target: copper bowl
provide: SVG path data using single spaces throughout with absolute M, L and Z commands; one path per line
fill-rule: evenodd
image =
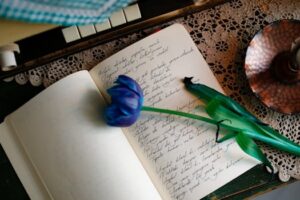
M 256 34 L 250 43 L 246 52 L 245 65 L 245 72 L 252 90 L 259 99 L 268 107 L 280 112 L 288 114 L 293 114 L 300 113 L 300 83 L 299 79 L 300 75 L 300 71 L 298 69 L 295 80 L 289 81 L 288 71 L 286 66 L 287 62 L 284 58 L 288 58 L 287 54 L 289 54 L 292 45 L 295 40 L 300 37 L 300 21 L 296 20 L 279 20 L 268 25 Z M 277 55 L 281 55 L 280 59 Z

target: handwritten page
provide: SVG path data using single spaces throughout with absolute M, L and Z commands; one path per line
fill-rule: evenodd
M 242 152 L 233 140 L 219 144 L 215 143 L 216 127 L 194 120 L 167 115 L 147 112 L 142 112 L 140 119 L 131 127 L 124 130 L 127 137 L 151 178 L 164 199 L 198 199 L 203 197 L 240 175 L 258 163 Z M 141 86 L 144 92 L 144 105 L 162 108 L 174 109 L 204 115 L 201 101 L 186 91 L 182 81 L 184 77 L 194 77 L 193 81 L 201 82 L 218 90 L 223 91 L 186 30 L 182 25 L 175 24 L 138 42 L 123 50 L 99 64 L 90 72 L 94 80 L 102 92 L 106 95 L 105 90 L 112 85 L 117 76 L 121 74 L 126 74 L 135 79 Z

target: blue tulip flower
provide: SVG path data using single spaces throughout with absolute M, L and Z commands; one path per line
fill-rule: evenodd
M 107 90 L 108 93 L 111 97 L 111 104 L 106 108 L 105 113 L 105 118 L 108 125 L 122 127 L 126 127 L 131 125 L 135 123 L 139 116 L 142 108 L 143 102 L 143 92 L 138 83 L 129 77 L 124 75 L 120 75 L 115 82 L 115 85 Z

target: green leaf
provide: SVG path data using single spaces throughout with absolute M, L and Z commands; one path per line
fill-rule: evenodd
M 185 77 L 184 79 L 184 83 L 187 90 L 192 93 L 199 98 L 205 103 L 209 102 L 212 99 L 217 95 L 218 95 L 218 93 L 217 91 L 202 84 L 195 84 L 191 82 L 191 79 L 193 78 L 189 78 Z
M 195 95 L 205 103 L 208 103 L 213 100 L 218 100 L 219 104 L 227 108 L 233 112 L 241 117 L 262 125 L 266 125 L 248 111 L 242 106 L 238 103 L 229 97 L 219 92 L 214 89 L 202 84 L 198 83 L 192 83 L 191 80 L 193 78 L 185 78 L 184 81 L 186 87 L 188 91 L 189 91 Z
M 257 145 L 251 138 L 247 136 L 242 133 L 238 133 L 235 138 L 237 142 L 240 147 L 244 152 L 260 161 L 270 168 L 273 172 L 273 168 L 270 162 L 269 161 Z
M 300 156 L 300 146 L 282 135 L 273 129 L 267 126 L 262 126 L 244 118 L 240 118 L 236 113 L 232 112 L 225 107 L 221 105 L 218 99 L 211 100 L 206 106 L 206 110 L 209 116 L 213 119 L 219 121 L 227 119 L 231 122 L 224 121 L 223 124 L 229 126 L 233 127 L 233 128 L 242 130 L 243 133 L 256 140 L 259 140 L 280 150 L 288 152 L 298 156 Z

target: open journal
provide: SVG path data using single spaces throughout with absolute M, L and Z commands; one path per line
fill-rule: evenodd
M 184 89 L 183 78 L 192 76 L 194 81 L 203 83 L 221 91 L 220 86 L 183 25 L 174 24 L 141 40 L 113 55 L 96 66 L 90 71 L 81 71 L 68 76 L 49 87 L 6 118 L 0 127 L 0 141 L 24 187 L 32 199 L 87 200 L 112 199 L 141 200 L 171 199 L 188 200 L 199 199 L 207 195 L 253 167 L 257 162 L 243 153 L 233 140 L 219 144 L 215 144 L 215 137 L 216 127 L 198 121 L 162 114 L 143 112 L 137 122 L 132 126 L 124 129 L 106 126 L 102 114 L 104 108 L 109 99 L 105 89 L 110 88 L 118 75 L 125 74 L 135 79 L 141 86 L 144 92 L 144 105 L 203 114 L 200 101 Z

